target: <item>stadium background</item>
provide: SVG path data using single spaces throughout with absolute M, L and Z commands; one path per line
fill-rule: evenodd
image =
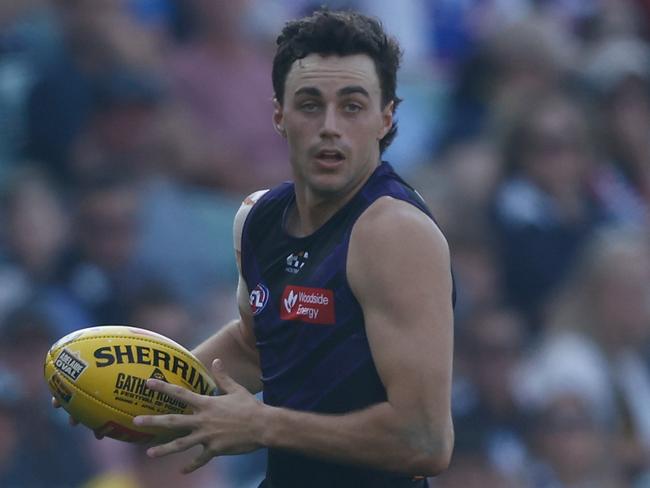
M 353 7 L 380 17 L 406 50 L 397 93 L 405 99 L 398 112 L 400 135 L 386 156 L 428 200 L 450 241 L 458 293 L 453 405 L 457 440 L 451 470 L 431 484 L 435 487 L 650 487 L 650 247 L 648 240 L 650 197 L 650 1 L 641 0 L 360 0 L 322 3 L 335 7 Z M 315 2 L 298 0 L 2 0 L 0 14 L 0 487 L 256 487 L 263 471 L 263 453 L 219 460 L 180 482 L 177 471 L 186 458 L 149 462 L 138 449 L 109 440 L 96 441 L 86 428 L 71 429 L 63 412 L 52 410 L 42 374 L 42 357 L 53 340 L 72 330 L 93 324 L 128 323 L 157 330 L 191 347 L 233 316 L 235 276 L 230 220 L 244 195 L 289 177 L 284 142 L 272 132 L 270 66 L 275 37 L 284 20 L 311 11 Z

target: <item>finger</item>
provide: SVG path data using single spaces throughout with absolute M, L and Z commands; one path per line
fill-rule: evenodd
M 201 395 L 199 395 L 185 388 L 159 380 L 153 379 L 148 379 L 146 383 L 147 388 L 156 391 L 164 393 L 193 407 L 197 407 L 202 399 Z
M 175 414 L 170 414 L 168 415 L 143 415 L 134 417 L 133 422 L 135 426 L 156 427 L 161 427 L 169 429 L 190 429 L 195 426 L 195 421 L 191 415 Z
M 197 457 L 188 465 L 183 468 L 182 471 L 184 474 L 188 474 L 192 472 L 205 465 L 214 455 L 210 449 L 204 448 L 201 454 Z
M 51 399 L 51 403 L 54 408 L 61 408 L 62 406 L 61 404 L 56 397 L 52 397 Z M 76 420 L 71 416 L 69 416 L 68 419 L 68 423 L 72 426 L 77 426 L 79 422 Z
M 240 388 L 240 385 L 228 375 L 223 367 L 223 362 L 219 359 L 215 359 L 212 364 L 212 368 L 213 376 L 217 385 L 220 389 L 226 393 L 231 393 Z
M 175 439 L 167 443 L 152 447 L 147 450 L 147 456 L 154 458 L 160 457 L 184 451 L 196 445 L 201 443 L 201 437 L 197 434 L 194 433 Z

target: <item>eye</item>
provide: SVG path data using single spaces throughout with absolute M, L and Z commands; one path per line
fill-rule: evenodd
M 347 113 L 356 113 L 362 110 L 362 106 L 356 103 L 346 103 L 343 107 L 344 111 Z
M 319 109 L 319 105 L 315 102 L 311 101 L 307 101 L 300 104 L 300 109 L 301 111 L 310 113 L 315 112 Z

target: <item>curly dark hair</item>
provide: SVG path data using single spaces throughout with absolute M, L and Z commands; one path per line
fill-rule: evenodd
M 385 32 L 379 20 L 353 11 L 332 11 L 323 9 L 315 12 L 310 16 L 288 22 L 277 39 L 277 51 L 273 60 L 272 79 L 275 97 L 279 103 L 283 103 L 286 78 L 294 61 L 301 59 L 312 53 L 323 55 L 335 55 L 342 56 L 358 54 L 365 54 L 373 59 L 378 76 L 382 95 L 382 108 L 392 101 L 396 109 L 401 100 L 396 94 L 396 77 L 401 58 L 401 50 L 396 40 Z M 397 134 L 397 124 L 395 120 L 390 130 L 380 141 L 380 150 L 382 154 Z

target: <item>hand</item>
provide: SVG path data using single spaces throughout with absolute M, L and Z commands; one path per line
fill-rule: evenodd
M 213 376 L 217 385 L 224 394 L 216 397 L 200 395 L 181 387 L 157 380 L 149 379 L 146 387 L 166 394 L 189 405 L 194 410 L 192 414 L 180 414 L 139 416 L 134 419 L 134 425 L 163 427 L 175 430 L 189 430 L 190 433 L 165 444 L 149 448 L 146 453 L 151 457 L 159 457 L 183 451 L 199 444 L 203 445 L 203 451 L 194 461 L 183 469 L 183 473 L 189 473 L 204 465 L 213 457 L 225 454 L 229 455 L 249 452 L 261 448 L 261 432 L 263 405 L 251 393 L 228 376 L 224 371 L 220 360 L 216 359 L 212 365 Z
M 51 400 L 52 406 L 55 408 L 61 408 L 62 406 L 60 402 L 54 397 L 52 397 Z M 68 421 L 71 426 L 75 426 L 79 424 L 79 422 L 75 418 L 70 415 L 68 417 Z M 99 435 L 97 431 L 93 431 L 96 439 L 101 440 L 104 436 L 100 434 Z
M 52 406 L 55 408 L 61 408 L 61 403 L 53 396 L 51 399 Z M 71 416 L 68 417 L 69 423 L 71 426 L 75 426 L 79 424 L 79 422 Z

